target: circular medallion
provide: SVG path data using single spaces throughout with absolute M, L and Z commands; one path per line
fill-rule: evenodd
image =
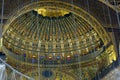
M 53 72 L 49 70 L 46 70 L 42 72 L 42 76 L 46 77 L 47 78 L 51 77 L 53 74 Z

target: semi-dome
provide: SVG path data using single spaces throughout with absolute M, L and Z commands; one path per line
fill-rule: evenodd
M 37 11 L 31 11 L 29 12 L 28 12 L 15 19 L 10 25 L 8 29 L 4 35 L 4 39 L 5 43 L 8 48 L 9 49 L 17 55 L 26 55 L 30 57 L 28 58 L 36 57 L 37 59 L 38 55 L 38 51 L 40 53 L 39 56 L 43 58 L 45 58 L 46 57 L 49 61 L 49 58 L 61 58 L 61 59 L 65 57 L 66 59 L 69 55 L 69 57 L 78 56 L 85 56 L 85 55 L 93 53 L 94 55 L 94 48 L 96 48 L 95 52 L 96 51 L 100 49 L 104 44 L 102 40 L 98 34 L 94 29 L 92 26 L 79 16 L 76 15 L 72 13 L 67 14 L 63 16 L 57 17 L 48 17 L 46 16 L 44 17 L 36 12 Z M 8 46 L 8 44 L 10 45 L 12 46 Z M 47 55 L 47 56 L 44 55 L 48 54 Z M 23 51 L 20 50 L 22 49 Z
M 7 30 L 4 34 L 4 39 L 8 41 L 6 42 L 9 44 L 15 44 L 11 46 L 16 49 L 12 51 L 17 54 L 21 54 L 26 55 L 31 57 L 29 58 L 36 57 L 37 57 L 38 54 L 37 54 L 39 51 L 41 57 L 45 57 L 45 54 L 47 54 L 47 58 L 60 57 L 75 56 L 73 55 L 83 56 L 87 54 L 90 54 L 94 52 L 94 48 L 96 48 L 97 51 L 100 48 L 104 45 L 104 43 L 101 36 L 95 29 L 96 26 L 91 25 L 88 21 L 86 21 L 87 19 L 82 18 L 81 15 L 78 15 L 74 13 L 70 12 L 66 10 L 59 9 L 53 8 L 38 8 L 40 9 L 35 9 L 22 14 L 13 21 L 12 21 Z M 21 50 L 22 48 L 23 52 L 18 50 L 20 49 Z M 27 53 L 23 53 L 26 52 L 27 50 Z
M 22 64 L 22 65 L 18 67 L 22 67 L 26 65 L 30 65 L 28 69 L 33 67 L 31 66 L 39 66 L 43 69 L 40 72 L 44 79 L 46 76 L 46 78 L 51 77 L 51 79 L 52 80 L 54 79 L 51 76 L 57 72 L 65 75 L 66 73 L 67 77 L 71 75 L 69 74 L 64 72 L 65 71 L 60 72 L 60 67 L 67 67 L 65 68 L 71 67 L 70 73 L 72 72 L 75 73 L 71 79 L 72 80 L 78 80 L 78 78 L 74 76 L 80 76 L 76 73 L 79 73 L 79 71 L 74 72 L 75 67 L 77 71 L 80 67 L 84 67 L 83 70 L 88 73 L 87 74 L 83 72 L 84 75 L 87 75 L 94 67 L 95 71 L 91 74 L 92 78 L 98 70 L 104 66 L 108 65 L 109 61 L 101 62 L 101 60 L 107 60 L 101 57 L 102 56 L 107 55 L 106 49 L 114 51 L 111 41 L 106 32 L 100 23 L 93 17 L 88 13 L 82 9 L 74 5 L 59 1 L 41 1 L 28 5 L 24 7 L 18 11 L 10 18 L 5 26 L 5 28 L 3 34 L 3 52 L 5 52 L 8 57 L 9 63 L 13 65 L 17 68 L 17 64 L 11 63 L 11 61 L 15 61 L 15 59 L 17 63 Z M 36 70 L 32 72 L 26 72 L 26 70 L 20 68 L 19 70 L 28 74 L 37 72 L 37 68 L 35 68 Z M 116 59 L 116 57 L 115 53 L 112 53 L 112 57 L 111 61 L 115 59 Z M 99 68 L 97 67 L 98 63 L 102 63 L 100 67 Z M 57 69 L 55 70 L 49 68 L 51 68 L 51 67 Z M 48 72 L 51 75 L 47 75 Z M 90 71 L 85 71 L 88 69 Z M 89 77 L 86 78 L 90 78 L 90 75 Z

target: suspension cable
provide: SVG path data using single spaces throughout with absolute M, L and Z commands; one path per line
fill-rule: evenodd
M 119 12 L 117 8 L 116 10 L 117 18 L 119 27 L 120 29 L 120 21 L 119 14 L 120 10 Z M 114 0 L 114 3 L 116 7 L 117 5 L 116 0 Z
M 3 25 L 3 20 L 4 8 L 4 0 L 2 0 L 2 6 L 1 17 L 1 28 Z
M 1 20 L 0 33 L 0 38 L 2 35 L 2 30 L 3 24 L 3 20 L 4 8 L 4 0 L 2 0 L 2 4 L 1 8 L 2 6 L 1 16 Z

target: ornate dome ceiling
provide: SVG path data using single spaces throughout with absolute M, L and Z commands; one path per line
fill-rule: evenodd
M 41 54 L 39 55 L 44 56 L 44 54 L 49 54 L 46 56 L 53 58 L 53 56 L 60 57 L 58 56 L 59 54 L 62 56 L 73 56 L 73 54 L 80 55 L 82 56 L 88 54 L 92 53 L 95 47 L 97 49 L 102 47 L 104 43 L 98 34 L 92 27 L 92 26 L 85 21 L 85 20 L 78 16 L 74 14 L 70 13 L 65 15 L 61 17 L 43 17 L 42 15 L 38 15 L 36 11 L 31 11 L 19 17 L 10 24 L 9 28 L 5 34 L 4 38 L 6 43 L 13 45 L 11 46 L 17 49 L 21 49 L 24 51 L 22 52 L 18 51 L 13 51 L 17 54 L 23 54 L 23 52 L 26 51 L 27 51 L 30 56 L 32 52 L 35 53 L 31 56 L 36 56 L 36 58 L 39 51 L 40 53 Z
M 15 68 L 18 64 L 11 63 L 12 59 L 15 60 L 19 61 L 25 64 L 30 65 L 39 66 L 43 68 L 43 69 L 46 67 L 51 68 L 49 67 L 58 68 L 58 70 L 61 66 L 65 66 L 66 67 L 71 66 L 72 70 L 76 68 L 78 69 L 79 67 L 78 65 L 85 67 L 87 66 L 87 69 L 92 70 L 93 68 L 91 67 L 95 67 L 95 71 L 92 76 L 96 74 L 95 73 L 99 68 L 95 66 L 99 63 L 101 63 L 101 61 L 107 59 L 108 58 L 101 58 L 109 53 L 104 51 L 106 50 L 105 49 L 109 51 L 110 49 L 113 51 L 112 55 L 113 57 L 109 60 L 111 61 L 115 59 L 116 59 L 116 55 L 115 55 L 113 47 L 110 39 L 106 32 L 100 23 L 92 16 L 81 8 L 74 5 L 70 4 L 60 1 L 41 1 L 33 3 L 32 3 L 22 8 L 11 16 L 7 22 L 4 28 L 3 37 L 3 52 L 11 59 L 10 63 L 10 64 L 14 64 Z M 100 67 L 100 68 L 107 65 L 109 64 L 109 61 L 104 61 Z M 51 73 L 53 73 L 50 71 L 46 71 Z M 77 71 L 74 73 L 77 74 Z M 56 72 L 56 69 L 55 71 L 52 72 Z M 60 72 L 63 73 L 64 75 L 64 72 Z M 86 68 L 83 69 L 86 70 Z M 88 65 L 93 65 L 91 66 Z
M 100 36 L 107 36 L 105 35 L 99 34 L 98 30 L 96 30 L 96 28 L 98 24 L 96 23 L 94 23 L 94 27 L 90 22 L 90 20 L 85 19 L 87 18 L 82 17 L 82 14 L 77 15 L 77 13 L 70 12 L 67 10 L 62 9 L 58 8 L 41 8 L 37 9 L 36 8 L 33 10 L 20 15 L 15 19 L 11 22 L 8 28 L 4 34 L 4 39 L 6 43 L 4 44 L 11 44 L 12 47 L 16 49 L 15 50 L 14 53 L 18 54 L 22 54 L 27 51 L 27 55 L 31 57 L 38 57 L 38 51 L 43 58 L 46 55 L 44 54 L 48 54 L 47 57 L 49 58 L 65 56 L 65 57 L 69 56 L 73 56 L 73 54 L 80 56 L 84 56 L 84 55 L 93 53 L 94 49 L 99 50 L 104 44 L 106 45 L 109 41 L 106 43 L 104 39 L 105 38 Z M 92 21 L 94 19 L 88 14 Z M 23 50 L 23 52 L 21 51 L 19 51 L 19 49 Z M 101 25 L 98 26 L 102 29 Z M 43 2 L 39 3 L 42 4 L 42 3 Z M 50 4 L 51 3 L 47 4 L 50 5 Z M 87 12 L 86 15 L 87 17 Z M 35 53 L 33 54 L 30 53 Z M 16 50 L 17 48 L 17 52 Z

